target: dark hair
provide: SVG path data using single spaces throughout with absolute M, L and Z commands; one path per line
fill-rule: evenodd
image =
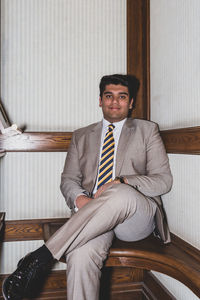
M 136 99 L 136 98 L 139 87 L 139 81 L 136 77 L 132 75 L 115 74 L 113 75 L 107 75 L 102 77 L 99 85 L 100 93 L 100 95 L 101 99 L 104 91 L 105 91 L 106 85 L 112 84 L 117 85 L 122 85 L 128 87 L 129 95 L 129 100 L 134 99 L 134 104 Z

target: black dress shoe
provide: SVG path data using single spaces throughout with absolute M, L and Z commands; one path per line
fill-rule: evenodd
M 9 276 L 4 280 L 2 290 L 4 299 L 9 300 L 20 300 L 26 297 L 31 297 L 38 292 L 38 288 L 39 289 L 46 276 L 49 272 L 52 266 L 52 262 L 48 263 L 48 264 L 40 259 L 35 257 L 31 252 L 18 262 L 16 271 Z

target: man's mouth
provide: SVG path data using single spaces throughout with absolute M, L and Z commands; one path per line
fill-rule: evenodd
M 119 110 L 121 108 L 119 107 L 110 107 L 111 110 Z

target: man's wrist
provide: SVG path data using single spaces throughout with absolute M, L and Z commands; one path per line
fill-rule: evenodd
M 114 180 L 119 180 L 121 184 L 122 183 L 126 183 L 125 180 L 126 179 L 122 176 L 116 176 Z
M 77 212 L 82 206 L 83 206 L 88 203 L 88 202 L 92 199 L 84 194 L 79 194 L 81 195 L 77 196 L 76 200 L 74 202 L 74 209 L 75 207 Z

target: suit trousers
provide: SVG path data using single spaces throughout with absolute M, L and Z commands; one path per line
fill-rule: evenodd
M 101 273 L 101 269 L 111 246 L 114 234 L 120 239 L 126 241 L 134 241 L 142 239 L 151 234 L 154 229 L 154 217 L 156 210 L 156 204 L 132 187 L 126 184 L 113 184 L 97 198 L 92 200 L 83 207 L 68 220 L 45 244 L 50 251 L 55 259 L 59 260 L 64 253 L 66 255 L 67 269 L 67 300 L 97 300 L 99 297 L 99 289 Z

